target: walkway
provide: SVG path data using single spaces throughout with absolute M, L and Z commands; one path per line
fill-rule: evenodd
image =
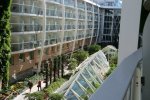
M 23 98 L 26 96 L 23 94 L 27 93 L 33 93 L 38 91 L 38 89 L 37 84 L 36 84 L 32 87 L 31 92 L 30 91 L 29 89 L 25 90 L 24 92 L 20 94 L 16 97 L 15 96 L 14 100 L 28 100 Z M 41 84 L 42 90 L 45 86 L 45 82 L 44 84 L 42 80 Z

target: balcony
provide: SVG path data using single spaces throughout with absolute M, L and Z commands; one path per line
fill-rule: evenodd
M 77 5 L 79 9 L 85 10 L 85 7 L 84 3 L 79 3 L 79 1 Z
M 74 36 L 65 36 L 64 39 L 64 41 L 70 41 L 74 40 Z
M 87 33 L 86 35 L 86 39 L 87 38 L 91 37 L 91 33 Z
M 17 43 L 11 43 L 11 48 L 12 52 L 17 51 L 28 49 L 32 49 L 39 46 L 39 43 L 35 41 L 32 41 L 30 42 Z
M 94 28 L 98 28 L 98 24 L 96 24 L 95 23 Z
M 47 45 L 56 44 L 60 42 L 62 40 L 59 38 L 52 38 L 50 39 L 46 39 L 45 41 L 45 45 Z
M 113 97 L 113 100 L 141 100 L 141 69 L 142 71 L 141 67 L 142 53 L 142 48 L 140 48 L 140 49 L 136 51 L 126 58 L 116 69 L 104 82 L 101 86 L 90 98 L 90 100 L 100 100 L 98 99 L 105 100 L 112 100 Z
M 48 17 L 49 16 L 52 16 L 57 17 L 55 16 L 59 17 L 62 17 L 62 12 L 60 11 L 47 9 L 46 13 Z
M 84 20 L 85 18 L 85 16 L 84 15 L 80 15 L 79 13 L 78 18 Z
M 48 1 L 57 2 L 55 3 L 60 3 L 61 5 L 62 1 L 63 0 L 46 0 Z
M 65 6 L 69 7 L 73 7 L 74 9 L 75 5 L 75 1 L 73 0 L 64 0 L 64 2 Z
M 71 29 L 75 29 L 75 25 L 68 24 L 70 25 L 65 25 L 65 28 L 63 29 L 67 30 Z
M 84 34 L 80 33 L 82 34 L 78 33 L 78 36 L 77 34 L 76 39 L 80 39 L 84 38 Z
M 14 32 L 25 32 L 38 31 L 42 31 L 42 25 L 35 25 L 27 24 L 15 23 L 11 23 L 11 31 Z
M 65 18 L 75 18 L 75 14 L 74 13 L 66 12 L 65 13 Z
M 84 29 L 86 27 L 83 25 L 78 25 L 78 29 Z
M 46 31 L 47 31 L 60 30 L 62 30 L 62 25 L 46 25 Z
M 88 26 L 86 27 L 91 29 L 92 27 L 92 25 L 86 25 Z
M 93 19 L 93 17 L 91 16 L 89 16 L 87 17 L 88 21 L 92 21 Z
M 30 14 L 43 15 L 43 9 L 42 8 L 30 5 L 16 4 L 13 3 L 11 9 L 12 12 L 17 13 L 26 13 Z

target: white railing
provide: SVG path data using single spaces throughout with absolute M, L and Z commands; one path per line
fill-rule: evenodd
M 126 58 L 116 69 L 104 82 L 101 86 L 90 98 L 90 100 L 141 100 L 141 69 L 140 62 L 142 59 L 142 49 L 139 49 L 131 55 Z
M 25 32 L 38 31 L 42 31 L 42 25 L 38 24 L 33 24 L 27 23 L 21 24 L 23 23 L 11 23 L 11 31 L 14 32 Z
M 22 4 L 15 3 L 17 4 L 13 3 L 11 7 L 11 11 L 17 13 L 26 13 L 39 15 L 43 15 L 43 9 L 41 7 L 30 5 L 29 5 L 24 4 L 26 5 Z
M 41 40 L 37 41 L 35 41 L 25 42 L 19 43 L 21 42 L 15 43 L 11 43 L 11 48 L 12 52 L 17 51 L 23 50 L 26 49 L 31 49 L 41 46 L 40 42 L 41 44 Z

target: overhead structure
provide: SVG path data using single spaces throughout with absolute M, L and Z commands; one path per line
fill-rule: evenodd
M 65 99 L 70 100 L 80 100 L 84 97 L 87 96 L 89 97 L 103 82 L 105 73 L 110 69 L 109 64 L 103 52 L 101 50 L 96 53 L 92 55 L 79 65 L 77 70 L 79 70 L 75 75 L 71 77 L 69 81 L 62 85 L 56 92 L 59 93 L 64 94 Z

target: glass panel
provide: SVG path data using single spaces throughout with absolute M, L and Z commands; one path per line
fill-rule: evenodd
M 78 84 L 78 83 L 75 82 L 72 88 L 76 93 L 80 96 L 84 94 L 84 92 L 80 87 Z
M 86 82 L 82 76 L 79 76 L 78 81 L 84 88 L 88 88 L 89 86 Z
M 87 69 L 94 77 L 96 75 L 94 71 L 91 67 L 95 67 L 94 66 L 88 65 Z
M 78 100 L 75 96 L 72 91 L 69 91 L 67 95 L 66 94 L 66 99 L 69 100 Z

